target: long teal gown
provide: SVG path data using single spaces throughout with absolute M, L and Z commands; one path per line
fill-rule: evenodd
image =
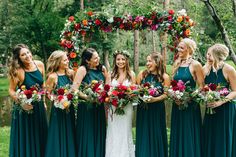
M 232 140 L 234 139 L 235 141 L 236 136 L 236 132 L 234 124 L 236 124 L 235 120 L 236 114 L 236 105 L 234 102 L 230 102 L 222 105 L 214 109 L 215 113 L 211 115 L 206 113 L 204 118 L 203 125 L 203 157 L 236 157 L 236 154 L 233 155 L 233 151 L 235 152 L 236 147 L 236 143 Z M 215 72 L 211 69 L 210 73 L 205 79 L 205 83 L 208 84 L 210 83 L 219 84 L 228 88 L 230 87 L 229 83 L 228 83 L 223 74 L 222 69 L 220 69 L 216 72 Z
M 47 142 L 46 153 L 45 157 L 75 157 L 75 113 L 73 104 L 71 104 L 68 111 L 57 108 L 53 105 L 51 111 L 50 119 Z M 72 83 L 68 77 L 69 76 L 63 75 L 62 76 L 58 76 L 58 79 L 57 88 L 59 88 Z
M 77 157 L 104 157 L 105 155 L 105 146 L 106 126 L 105 111 L 104 106 L 98 104 L 93 106 L 89 106 L 85 103 L 80 103 L 79 105 L 78 103 L 77 121 L 76 130 L 77 148 L 78 154 L 77 152 Z M 101 71 L 92 69 L 88 70 L 86 75 L 83 80 L 82 83 L 90 84 L 93 80 L 99 80 L 104 81 L 105 79 Z
M 33 113 L 28 114 L 27 112 L 22 112 L 17 108 L 13 104 L 12 119 L 11 126 L 10 141 L 10 145 L 9 156 L 12 157 L 44 157 L 46 143 L 47 137 L 47 132 L 48 128 L 47 124 L 46 113 L 43 100 L 39 102 L 34 102 L 32 103 L 33 107 Z M 38 84 L 41 87 L 43 83 L 43 78 L 41 72 L 37 69 L 36 71 L 28 72 L 25 71 L 25 77 L 23 82 L 22 85 L 25 85 L 27 89 L 28 89 L 34 85 Z
M 192 103 L 189 103 L 187 108 L 183 110 L 180 110 L 176 104 L 173 104 L 172 108 L 171 119 L 171 125 L 170 146 L 170 157 L 201 157 L 201 130 L 202 132 L 201 125 L 201 117 L 200 106 L 197 104 L 190 102 Z M 196 84 L 190 72 L 189 67 L 179 67 L 174 77 L 174 80 L 181 80 L 184 82 L 190 81 L 189 82 L 188 86 L 192 87 L 190 88 L 195 88 Z
M 138 105 L 137 111 L 136 130 L 136 157 L 167 157 L 168 155 L 167 133 L 166 129 L 165 106 L 164 101 L 160 101 L 162 102 L 157 102 L 148 104 L 144 107 L 142 104 Z M 142 84 L 149 82 L 155 86 L 155 87 L 159 87 L 163 88 L 162 84 L 157 80 L 155 75 L 149 74 L 147 77 L 142 80 Z

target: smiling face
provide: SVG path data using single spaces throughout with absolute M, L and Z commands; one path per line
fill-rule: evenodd
M 25 48 L 21 48 L 19 55 L 19 58 L 23 64 L 30 64 L 32 61 L 32 53 L 28 50 L 30 49 Z
M 210 49 L 208 49 L 206 56 L 208 64 L 211 64 L 209 65 L 213 64 L 214 59 L 212 55 L 212 53 Z
M 69 65 L 69 61 L 67 56 L 68 55 L 64 54 L 61 59 L 60 66 L 59 64 L 59 69 L 68 69 Z
M 184 59 L 188 58 L 189 54 L 189 51 L 187 46 L 184 42 L 180 42 L 177 48 L 179 57 L 182 59 Z
M 99 65 L 100 59 L 100 58 L 97 52 L 95 52 L 97 51 L 93 52 L 93 54 L 90 60 L 86 62 L 89 64 L 90 68 L 95 68 Z
M 148 56 L 147 57 L 147 61 L 146 66 L 149 72 L 155 72 L 157 68 L 157 65 L 154 59 L 152 59 L 150 55 Z
M 119 53 L 116 57 L 116 61 L 114 62 L 116 62 L 116 66 L 120 69 L 124 69 L 126 67 L 127 61 L 126 57 L 124 55 L 120 54 Z

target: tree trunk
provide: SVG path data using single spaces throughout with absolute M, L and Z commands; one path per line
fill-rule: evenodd
M 109 52 L 106 50 L 103 54 L 103 58 L 105 66 L 109 72 L 110 70 L 109 57 Z
M 203 0 L 203 1 L 205 4 L 210 14 L 214 20 L 217 26 L 221 33 L 222 37 L 222 38 L 224 41 L 224 42 L 229 49 L 230 53 L 230 56 L 234 63 L 236 64 L 236 56 L 233 49 L 230 41 L 228 35 L 227 31 L 226 31 L 224 26 L 221 21 L 217 13 L 216 12 L 215 8 L 213 6 L 210 2 L 209 0 Z
M 167 51 L 167 33 L 163 33 L 165 34 L 161 34 L 160 39 L 161 44 L 162 42 L 161 46 L 162 45 L 161 49 L 161 53 L 163 57 L 164 70 L 166 71 L 166 65 L 167 55 L 166 57 Z M 164 0 L 163 7 L 164 10 L 168 10 L 169 6 L 170 0 Z
M 232 0 L 232 6 L 234 15 L 236 18 L 236 0 Z
M 80 9 L 83 10 L 84 10 L 84 0 L 80 0 Z
M 139 43 L 139 32 L 140 31 L 136 30 L 134 32 L 134 72 L 137 73 L 138 73 L 139 69 L 139 46 L 138 48 L 139 44 L 138 41 Z

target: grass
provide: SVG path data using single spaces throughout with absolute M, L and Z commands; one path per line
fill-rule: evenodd
M 7 77 L 3 77 L 1 78 L 0 79 L 0 96 L 7 96 L 8 95 L 9 81 Z
M 9 148 L 10 132 L 10 127 L 0 127 L 0 151 L 1 157 L 8 157 L 9 155 Z

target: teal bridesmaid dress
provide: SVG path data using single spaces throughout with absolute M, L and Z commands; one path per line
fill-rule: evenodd
M 190 103 L 189 103 L 187 108 L 183 110 L 180 110 L 176 104 L 173 104 L 172 108 L 171 119 L 171 125 L 170 146 L 170 157 L 201 157 L 201 130 L 202 132 L 201 125 L 201 116 L 200 107 L 199 105 L 192 102 Z M 195 88 L 196 84 L 193 78 L 189 69 L 189 67 L 179 67 L 174 77 L 174 80 L 181 80 L 184 82 L 189 82 L 187 85 L 192 88 Z
M 57 108 L 53 105 L 51 111 L 49 127 L 48 134 L 47 144 L 45 157 L 75 157 L 75 113 L 73 104 L 71 104 L 68 111 Z M 72 83 L 68 76 L 64 75 L 59 76 L 58 74 L 58 79 L 57 88 L 59 88 Z
M 105 146 L 106 126 L 105 111 L 104 106 L 98 104 L 94 104 L 94 106 L 89 106 L 85 103 L 81 103 L 79 104 L 78 105 L 77 120 L 76 129 L 77 148 L 78 154 L 77 152 L 77 157 L 104 157 L 105 155 Z M 82 83 L 89 84 L 94 80 L 98 80 L 104 81 L 105 79 L 101 71 L 92 69 L 88 70 L 86 75 L 83 80 Z
M 34 102 L 32 103 L 33 107 L 33 113 L 29 114 L 28 113 L 23 111 L 23 112 L 19 111 L 16 107 L 13 107 L 12 116 L 11 128 L 10 139 L 10 143 L 9 156 L 12 157 L 44 157 L 47 137 L 47 132 L 48 128 L 47 124 L 46 113 L 43 100 L 39 102 Z M 25 77 L 23 82 L 22 85 L 25 85 L 27 89 L 37 84 L 41 87 L 43 83 L 43 78 L 41 73 L 38 69 L 35 71 L 29 72 L 25 71 Z
M 215 113 L 216 114 L 205 114 L 204 120 L 203 123 L 203 157 L 236 157 L 235 151 L 236 149 L 236 140 L 235 142 L 236 136 L 236 129 L 234 125 L 236 124 L 236 106 L 235 102 L 231 101 L 233 102 L 226 103 L 214 109 Z M 211 69 L 210 73 L 205 79 L 205 83 L 208 84 L 210 83 L 219 84 L 228 88 L 230 87 L 229 83 L 228 83 L 223 74 L 222 69 L 220 69 L 216 72 L 215 72 Z
M 138 105 L 137 111 L 136 130 L 136 157 L 168 157 L 167 131 L 166 130 L 165 106 L 164 101 L 160 101 L 162 102 L 157 102 L 148 104 L 144 107 L 142 104 Z M 142 80 L 142 84 L 146 83 L 147 82 L 151 83 L 155 87 L 159 87 L 163 88 L 162 84 L 157 80 L 155 75 L 149 74 L 147 77 Z

